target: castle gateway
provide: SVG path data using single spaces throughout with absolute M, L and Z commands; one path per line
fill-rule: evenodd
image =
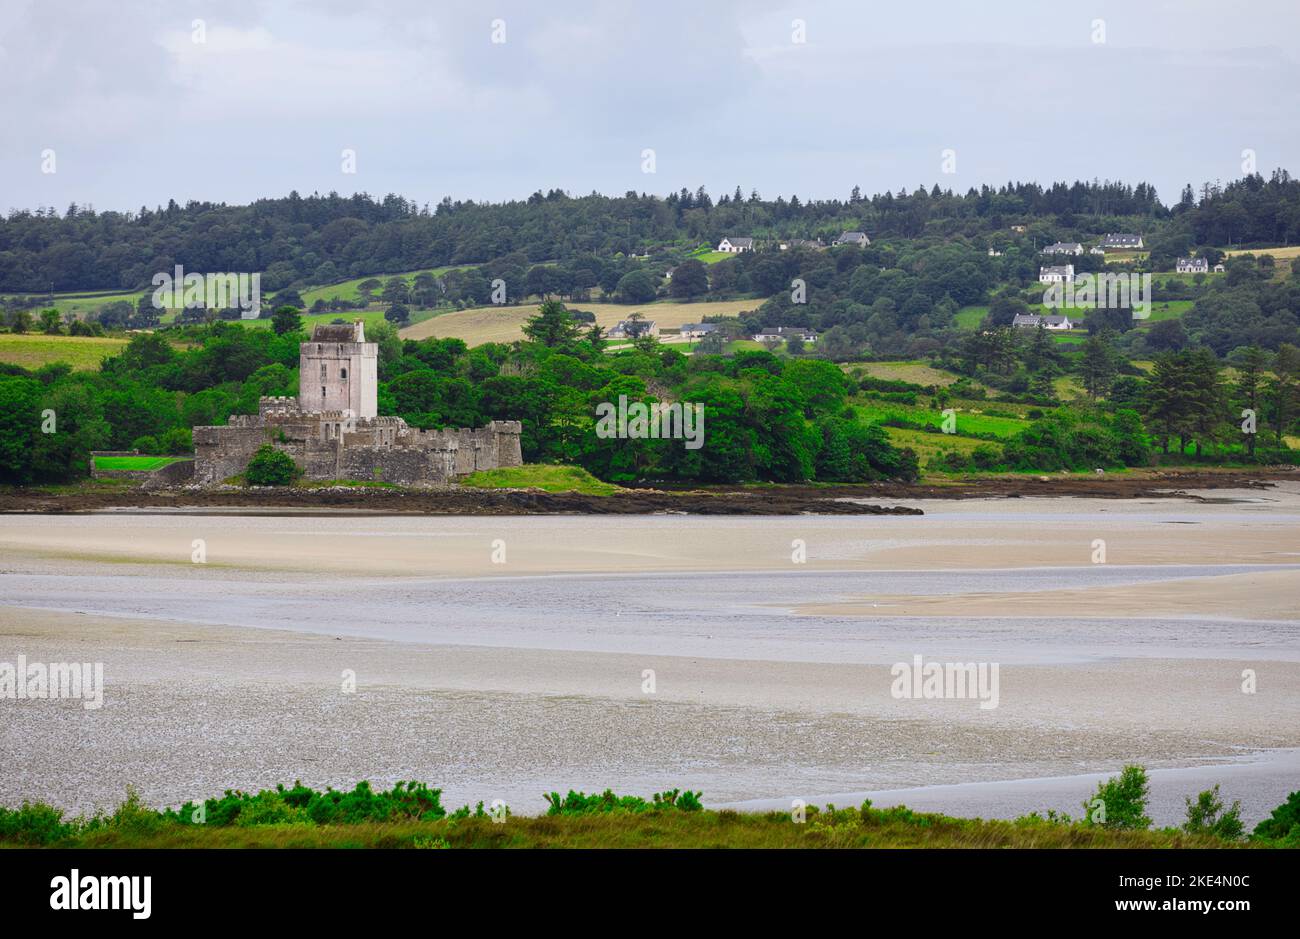
M 520 424 L 515 421 L 494 421 L 481 428 L 426 431 L 412 428 L 401 417 L 377 415 L 378 345 L 365 340 L 362 321 L 351 324 L 317 325 L 310 340 L 300 345 L 299 397 L 261 397 L 258 415 L 231 415 L 228 425 L 192 428 L 196 452 L 194 483 L 214 486 L 243 472 L 256 450 L 268 443 L 291 456 L 309 480 L 369 480 L 416 486 L 440 485 L 478 470 L 521 465 Z

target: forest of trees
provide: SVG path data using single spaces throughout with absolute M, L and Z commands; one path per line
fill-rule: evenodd
M 662 197 L 631 192 L 619 197 L 536 192 L 526 200 L 501 203 L 444 200 L 431 208 L 392 194 L 378 201 L 366 195 L 291 195 L 240 206 L 198 202 L 125 212 L 73 205 L 65 209 L 14 210 L 0 222 L 0 294 L 146 288 L 155 273 L 183 265 L 187 270 L 262 272 L 264 291 L 331 283 L 350 278 L 453 265 L 481 265 L 508 258 L 526 269 L 539 262 L 641 256 L 669 247 L 716 243 L 724 235 L 744 234 L 761 238 L 832 238 L 844 229 L 866 230 L 874 239 L 963 239 L 980 244 L 1014 224 L 1025 224 L 1037 244 L 1068 236 L 1078 239 L 1115 231 L 1141 231 L 1153 242 L 1153 251 L 1172 253 L 1194 245 L 1287 244 L 1300 242 L 1300 183 L 1280 169 L 1267 180 L 1255 174 L 1222 186 L 1206 184 L 1196 196 L 1189 185 L 1178 202 L 1165 207 L 1151 185 L 1108 182 L 1038 184 L 1016 183 L 959 193 L 933 186 L 863 197 L 857 189 L 846 199 L 803 201 L 797 197 L 768 199 L 739 190 L 715 199 L 702 189 Z

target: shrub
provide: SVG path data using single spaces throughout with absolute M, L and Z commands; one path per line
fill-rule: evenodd
M 24 802 L 20 809 L 13 810 L 0 806 L 0 843 L 14 843 L 30 845 L 48 845 L 74 832 L 76 826 L 62 821 L 62 811 L 44 803 L 30 803 Z
M 1253 838 L 1283 842 L 1300 847 L 1300 790 L 1289 794 L 1286 801 L 1273 810 L 1269 818 L 1263 820 L 1254 829 Z
M 557 792 L 548 793 L 545 797 L 549 804 L 547 814 L 551 816 L 561 815 L 565 816 L 618 813 L 635 813 L 659 811 L 699 811 L 702 807 L 699 797 L 701 793 L 674 789 L 654 794 L 652 803 L 638 796 L 618 796 L 608 789 L 600 794 L 588 794 L 571 790 L 563 799 Z
M 194 448 L 192 436 L 192 432 L 189 428 L 177 427 L 167 431 L 157 439 L 158 453 L 173 455 L 189 454 L 193 452 Z
M 266 443 L 256 453 L 250 461 L 245 473 L 245 480 L 252 485 L 275 486 L 291 485 L 301 472 L 290 456 Z
M 145 435 L 135 439 L 131 445 L 132 449 L 138 450 L 141 454 L 156 455 L 160 453 L 159 442 L 154 436 L 149 435 Z
M 1240 817 L 1241 803 L 1235 800 L 1231 807 L 1224 811 L 1224 805 L 1219 795 L 1219 787 L 1217 783 L 1212 789 L 1201 792 L 1194 803 L 1190 797 L 1185 797 L 1187 820 L 1183 826 L 1184 830 L 1192 834 L 1208 834 L 1227 840 L 1240 840 L 1244 833 L 1244 827 Z
M 1149 795 L 1149 786 L 1145 769 L 1137 765 L 1124 766 L 1120 774 L 1100 784 L 1092 799 L 1086 800 L 1083 804 L 1085 814 L 1081 822 L 1084 826 L 1096 826 L 1114 829 L 1131 830 L 1145 830 L 1151 826 L 1151 820 L 1145 813 Z

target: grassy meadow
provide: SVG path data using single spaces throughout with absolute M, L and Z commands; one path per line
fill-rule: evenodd
M 490 306 L 437 314 L 424 321 L 401 329 L 400 336 L 411 339 L 438 338 L 460 338 L 471 347 L 489 342 L 512 342 L 523 338 L 522 325 L 537 312 L 537 305 L 532 303 L 515 306 Z M 567 304 L 570 308 L 594 313 L 598 324 L 607 329 L 638 311 L 647 320 L 653 320 L 662 328 L 676 328 L 686 323 L 699 322 L 705 316 L 735 316 L 742 312 L 756 309 L 763 303 L 761 299 L 688 302 L 660 301 L 640 305 L 597 302 L 591 303 L 576 302 Z
M 127 344 L 126 338 L 54 336 L 37 333 L 0 333 L 0 362 L 17 365 L 27 369 L 35 369 L 45 365 L 60 362 L 68 364 L 76 371 L 96 370 L 105 357 L 119 353 Z

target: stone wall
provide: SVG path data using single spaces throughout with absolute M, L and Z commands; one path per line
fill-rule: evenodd
M 267 442 L 291 456 L 308 479 L 378 480 L 401 485 L 435 486 L 479 470 L 521 465 L 520 422 L 494 421 L 483 427 L 423 431 L 410 427 L 398 417 L 356 418 L 348 411 L 302 411 L 296 398 L 262 398 L 258 415 L 233 415 L 226 427 L 194 427 L 196 453 L 194 481 L 202 485 L 216 485 L 243 472 L 256 450 Z

